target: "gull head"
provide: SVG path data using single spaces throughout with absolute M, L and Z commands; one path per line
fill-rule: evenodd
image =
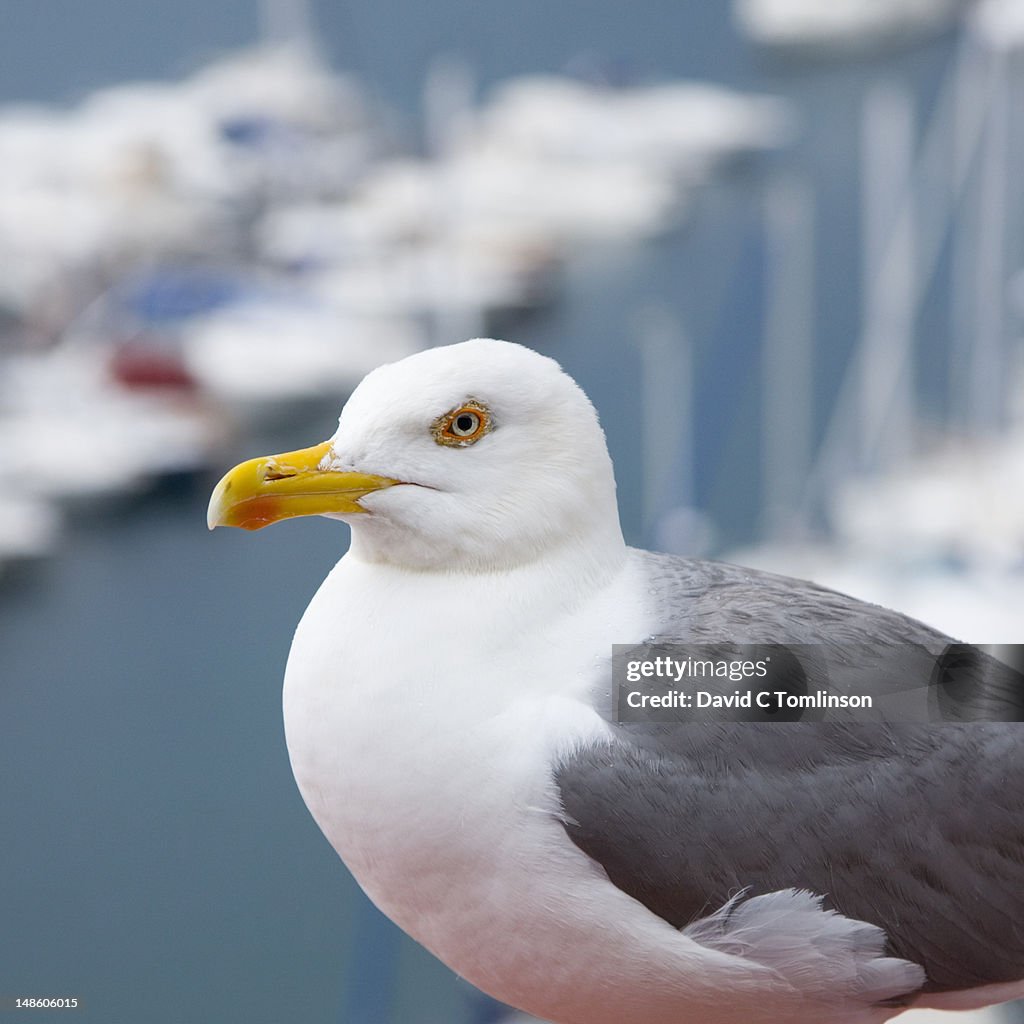
M 358 386 L 343 409 L 334 437 L 311 448 L 241 463 L 221 480 L 210 499 L 209 526 L 232 525 L 254 530 L 293 516 L 322 515 L 347 521 L 353 528 L 353 557 L 420 570 L 488 571 L 533 563 L 560 550 L 584 549 L 593 557 L 617 559 L 624 551 L 617 511 L 613 470 L 595 410 L 582 390 L 553 360 L 513 343 L 479 339 L 428 350 L 374 370 Z

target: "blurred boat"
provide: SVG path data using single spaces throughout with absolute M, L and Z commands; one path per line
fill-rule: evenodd
M 422 333 L 411 320 L 394 315 L 365 316 L 343 313 L 321 302 L 294 301 L 275 303 L 248 302 L 231 305 L 190 322 L 182 333 L 182 353 L 185 366 L 205 393 L 219 405 L 252 420 L 312 401 L 329 399 L 336 408 L 362 378 L 379 364 L 400 359 L 425 346 Z
M 446 151 L 435 172 L 441 184 L 430 191 L 449 198 L 444 208 L 463 225 L 479 226 L 492 237 L 518 231 L 545 238 L 566 256 L 593 244 L 650 239 L 677 228 L 685 219 L 693 190 L 734 157 L 786 144 L 793 136 L 793 121 L 785 102 L 771 97 L 749 96 L 706 83 L 672 82 L 652 86 L 607 87 L 559 76 L 530 75 L 502 82 L 481 109 L 463 116 L 449 137 Z
M 836 538 L 828 543 L 769 543 L 729 553 L 728 561 L 808 579 L 909 614 L 955 637 L 978 643 L 1024 643 L 1024 625 L 1020 612 L 1024 602 L 1024 437 L 1019 432 L 1003 441 L 952 444 L 931 455 L 878 476 L 849 479 L 838 488 L 832 502 L 831 519 Z
M 272 266 L 298 269 L 300 281 L 323 301 L 356 315 L 421 317 L 446 310 L 471 311 L 484 317 L 495 311 L 532 309 L 549 302 L 555 292 L 561 260 L 548 227 L 510 217 L 502 224 L 461 210 L 445 217 L 448 190 L 431 166 L 410 161 L 384 167 L 345 203 L 290 205 L 269 210 L 259 231 L 263 256 Z
M 477 334 L 485 332 L 495 316 L 534 310 L 550 302 L 557 293 L 566 231 L 576 234 L 580 224 L 594 221 L 579 214 L 581 193 L 561 204 L 562 222 L 552 215 L 546 220 L 525 200 L 517 207 L 496 197 L 494 180 L 482 189 L 473 187 L 456 165 L 411 159 L 381 164 L 346 200 L 332 203 L 284 204 L 267 210 L 258 235 L 265 263 L 287 270 L 320 302 L 339 311 L 342 319 L 378 320 L 399 318 L 434 325 L 436 333 Z
M 937 32 L 950 26 L 966 5 L 965 0 L 832 0 L 824 4 L 816 0 L 733 0 L 733 19 L 739 30 L 754 42 L 771 47 L 820 53 L 865 50 Z
M 726 159 L 787 144 L 793 137 L 794 123 L 788 104 L 774 97 L 746 95 L 721 86 L 700 82 L 672 81 L 656 85 L 621 87 L 600 86 L 560 76 L 536 75 L 517 77 L 498 86 L 493 97 L 475 119 L 459 144 L 471 152 L 504 153 L 520 159 L 558 164 L 629 167 L 668 177 L 677 184 L 700 183 Z
M 440 316 L 464 314 L 485 323 L 490 315 L 533 309 L 548 302 L 553 290 L 552 265 L 531 253 L 477 245 L 467 239 L 414 244 L 395 251 L 369 255 L 351 264 L 327 268 L 311 276 L 310 285 L 323 301 L 364 317 L 404 316 L 409 317 Z
M 1024 574 L 1024 434 L 1019 430 L 1006 438 L 981 442 L 960 441 L 946 445 L 930 455 L 880 477 L 851 480 L 842 485 L 834 501 L 833 518 L 838 534 L 854 545 L 881 558 L 898 557 L 915 560 L 939 560 L 987 571 L 1007 569 Z
M 118 380 L 111 367 L 111 353 L 85 346 L 67 345 L 45 354 L 27 354 L 9 359 L 0 386 L 0 448 L 10 472 L 16 476 L 25 495 L 75 506 L 107 501 L 144 490 L 159 479 L 204 470 L 215 457 L 224 439 L 224 423 L 192 389 L 149 378 L 146 382 Z
M 327 398 L 337 401 L 376 365 L 403 357 L 424 346 L 423 334 L 411 320 L 384 309 L 365 316 L 352 304 L 330 303 L 317 296 L 309 273 L 289 276 L 253 267 L 198 264 L 153 266 L 125 275 L 86 308 L 64 336 L 63 347 L 94 350 L 103 357 L 120 384 L 135 388 L 159 386 L 193 390 L 215 408 L 251 419 Z
M 463 224 L 480 225 L 494 235 L 525 232 L 546 238 L 564 252 L 607 241 L 646 239 L 660 235 L 680 225 L 687 204 L 667 177 L 629 160 L 581 161 L 559 160 L 540 153 L 523 152 L 505 144 L 506 140 L 493 140 L 458 155 L 437 169 L 443 187 L 452 198 L 451 209 Z
M 929 560 L 883 559 L 876 554 L 841 542 L 815 544 L 768 544 L 733 550 L 722 556 L 728 561 L 753 568 L 809 580 L 875 604 L 898 610 L 963 641 L 984 644 L 1023 643 L 1024 639 L 1020 610 L 1024 602 L 1024 574 L 1017 572 L 973 569 L 935 557 Z

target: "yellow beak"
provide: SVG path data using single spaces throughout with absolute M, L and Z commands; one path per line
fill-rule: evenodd
M 211 530 L 218 526 L 235 526 L 255 531 L 284 518 L 332 513 L 359 513 L 367 511 L 357 503 L 364 495 L 398 484 L 397 480 L 355 472 L 339 472 L 319 468 L 331 449 L 330 441 L 313 447 L 278 455 L 249 460 L 235 467 L 223 477 L 214 490 L 209 504 L 207 522 Z

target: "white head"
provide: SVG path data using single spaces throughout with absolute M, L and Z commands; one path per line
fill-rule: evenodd
M 270 460 L 252 460 L 260 480 L 260 521 L 232 521 L 230 507 L 255 500 L 244 482 L 225 498 L 223 480 L 211 503 L 211 522 L 256 526 L 293 514 L 324 514 L 350 522 L 353 529 L 352 557 L 419 570 L 486 571 L 530 564 L 561 549 L 583 552 L 593 561 L 620 564 L 624 549 L 617 512 L 613 471 L 594 408 L 577 384 L 553 361 L 519 345 L 485 338 L 429 350 L 372 371 L 352 394 L 341 415 L 337 432 L 327 445 Z M 310 503 L 309 472 L 301 494 L 308 504 L 295 504 L 282 497 L 280 508 L 266 509 L 267 488 L 297 479 L 293 463 L 322 477 L 347 481 L 344 501 Z

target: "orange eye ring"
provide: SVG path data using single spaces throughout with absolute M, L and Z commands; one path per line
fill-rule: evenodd
M 473 399 L 469 399 L 463 404 L 439 417 L 432 425 L 432 434 L 437 444 L 452 447 L 466 447 L 473 444 L 492 429 L 493 423 L 489 410 L 484 404 Z

